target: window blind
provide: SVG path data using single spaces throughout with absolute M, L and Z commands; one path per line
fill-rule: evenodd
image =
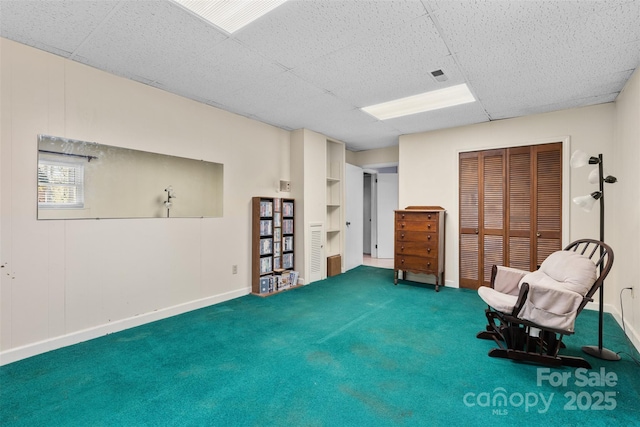
M 38 206 L 41 208 L 84 208 L 84 166 L 79 163 L 70 163 L 40 159 L 38 166 Z

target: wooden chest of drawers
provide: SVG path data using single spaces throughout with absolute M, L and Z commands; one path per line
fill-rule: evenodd
M 440 285 L 444 285 L 444 236 L 445 232 L 444 223 L 446 210 L 438 206 L 410 206 L 403 210 L 395 210 L 394 276 L 394 285 L 398 282 L 399 271 L 402 271 L 402 278 L 406 279 L 406 272 L 427 274 L 435 276 L 435 287 L 437 292 Z

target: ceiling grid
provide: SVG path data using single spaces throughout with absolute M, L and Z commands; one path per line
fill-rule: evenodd
M 409 134 L 614 101 L 640 62 L 640 0 L 531 0 L 527 1 L 375 0 L 290 0 L 232 35 L 222 31 L 170 0 L 138 1 L 116 0 L 0 1 L 0 36 L 124 77 L 285 129 L 306 128 L 344 142 L 354 151 L 386 147 L 397 144 L 399 135 Z M 468 85 L 477 102 L 380 121 L 362 111 L 363 107 L 463 83 Z M 430 72 L 441 68 L 448 78 L 443 82 L 435 81 Z

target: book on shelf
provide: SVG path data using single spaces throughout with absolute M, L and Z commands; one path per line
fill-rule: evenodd
M 283 239 L 283 251 L 286 252 L 293 251 L 293 245 L 294 239 L 293 241 L 293 236 L 285 236 Z
M 281 255 L 281 242 L 277 241 L 276 240 L 273 244 L 273 253 L 276 257 Z
M 275 198 L 273 199 L 274 203 L 274 212 L 280 212 L 281 210 L 280 205 L 281 207 L 281 199 L 279 198 Z
M 276 241 L 280 241 L 281 239 L 281 228 L 274 228 L 274 238 Z
M 294 203 L 292 202 L 283 202 L 283 208 L 282 206 L 283 214 L 286 217 L 293 217 L 294 215 Z
M 293 254 L 291 253 L 285 253 L 282 257 L 282 268 L 287 269 L 292 269 L 293 267 Z
M 270 275 L 268 276 L 264 276 L 260 277 L 260 293 L 269 293 L 270 286 L 272 286 L 273 278 L 274 277 Z
M 264 255 L 271 254 L 273 251 L 273 240 L 270 238 L 262 238 L 264 239 L 260 239 L 260 255 Z M 278 246 L 278 251 L 280 251 L 280 242 L 277 242 Z
M 274 227 L 280 227 L 281 225 L 281 213 L 279 212 L 275 212 L 273 216 L 274 223 Z
M 291 270 L 281 269 L 274 268 L 273 274 L 262 276 L 260 278 L 260 294 L 266 294 L 285 290 L 294 287 L 298 285 L 299 272 Z
M 272 235 L 272 220 L 260 220 L 260 234 L 261 236 L 265 236 Z
M 273 260 L 273 266 L 274 270 L 280 269 L 281 267 L 281 259 L 279 256 L 275 256 Z
M 282 223 L 282 227 L 284 235 L 285 234 L 292 234 L 294 233 L 293 228 L 293 219 L 284 219 Z
M 268 256 L 270 257 L 266 257 L 260 258 L 260 274 L 272 273 L 273 269 L 272 262 L 272 257 Z
M 290 283 L 290 273 L 288 270 L 280 269 L 279 270 L 275 270 L 273 275 L 274 281 L 274 287 L 273 285 L 274 290 L 282 290 L 287 289 L 291 286 Z
M 273 203 L 270 201 L 261 201 L 260 204 L 260 216 L 263 217 L 271 217 L 273 214 Z
M 295 271 L 291 271 L 290 274 L 290 282 L 291 286 L 297 286 L 298 282 L 299 274 L 299 272 Z

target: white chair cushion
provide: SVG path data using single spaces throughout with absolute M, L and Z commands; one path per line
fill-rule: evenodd
M 563 250 L 555 252 L 550 255 L 543 262 L 538 272 L 544 273 L 564 288 L 578 293 L 583 296 L 590 290 L 597 278 L 597 269 L 594 263 L 588 258 L 576 252 Z M 521 281 L 530 283 L 526 275 Z M 541 279 L 536 277 L 537 280 Z M 547 284 L 552 285 L 552 283 Z
M 491 307 L 500 312 L 508 314 L 512 313 L 516 304 L 518 297 L 517 295 L 511 295 L 499 292 L 492 288 L 484 286 L 481 286 L 478 290 L 479 296 Z
M 493 286 L 496 291 L 511 295 L 519 295 L 519 286 L 523 277 L 530 272 L 514 268 L 502 266 L 497 266 L 497 271 Z
M 519 317 L 545 327 L 550 328 L 573 332 L 578 309 L 583 300 L 582 296 L 575 292 L 563 289 L 557 286 L 549 286 L 539 283 L 530 283 L 529 292 L 524 305 L 518 314 Z

